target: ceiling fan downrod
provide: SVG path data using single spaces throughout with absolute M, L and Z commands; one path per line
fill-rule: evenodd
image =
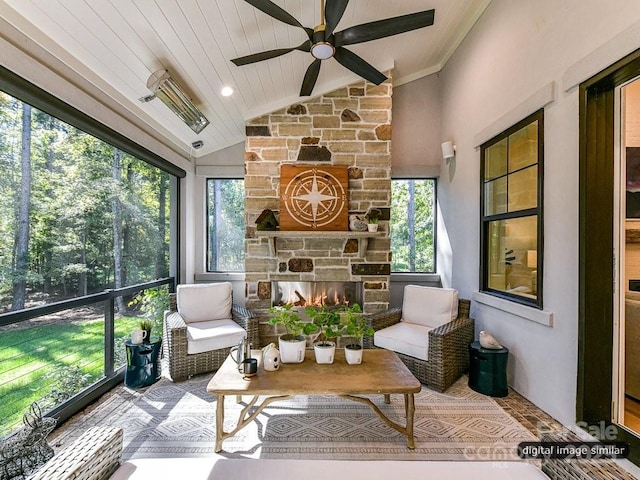
M 330 43 L 326 41 L 325 34 L 326 30 L 325 17 L 325 9 L 324 0 L 321 0 L 320 5 L 321 5 L 320 16 L 321 23 L 314 28 L 312 39 L 312 44 L 310 52 L 314 58 L 322 60 L 328 59 L 334 56 L 335 52 L 335 47 Z

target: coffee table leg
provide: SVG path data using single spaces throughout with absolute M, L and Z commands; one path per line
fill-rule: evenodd
M 390 394 L 384 394 L 384 402 L 385 404 L 389 404 L 391 403 Z
M 414 393 L 405 394 L 406 421 L 407 446 L 410 450 L 415 448 L 414 435 L 414 416 L 415 410 L 414 397 Z
M 223 438 L 224 430 L 223 432 L 224 424 L 224 395 L 218 394 L 217 396 L 216 419 L 216 439 L 214 452 L 219 453 L 222 449 L 222 444 L 224 437 Z

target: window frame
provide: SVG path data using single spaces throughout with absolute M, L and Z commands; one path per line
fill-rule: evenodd
M 540 109 L 533 113 L 484 143 L 480 147 L 480 273 L 480 291 L 518 303 L 542 309 L 543 305 L 543 297 L 544 233 L 544 210 L 543 206 L 544 188 L 544 109 Z M 485 156 L 487 149 L 527 126 L 534 123 L 538 121 L 537 150 L 537 206 L 532 208 L 490 215 L 485 214 L 485 166 Z M 489 241 L 489 227 L 491 222 L 529 217 L 537 215 L 537 259 L 536 298 L 532 299 L 502 290 L 489 287 L 488 253 L 487 249 Z M 506 176 L 507 180 L 510 174 L 517 172 L 507 172 Z
M 223 181 L 243 181 L 243 189 L 245 178 L 238 176 L 228 177 L 206 176 L 204 184 L 205 210 L 205 230 L 204 235 L 205 239 L 204 244 L 204 270 L 206 274 L 245 274 L 244 261 L 244 257 L 242 267 L 238 270 L 212 270 L 210 267 L 210 256 L 211 248 L 209 230 L 210 207 L 209 190 L 209 182 L 218 180 Z M 246 206 L 243 215 L 243 219 L 245 218 Z
M 47 315 L 86 305 L 93 305 L 104 310 L 104 371 L 99 379 L 50 411 L 43 414 L 57 417 L 59 424 L 92 403 L 100 396 L 122 382 L 126 366 L 116 369 L 114 356 L 115 340 L 114 326 L 115 298 L 129 296 L 142 290 L 165 285 L 169 285 L 169 291 L 175 291 L 176 280 L 175 276 L 180 270 L 180 191 L 181 179 L 186 176 L 186 171 L 110 127 L 4 67 L 0 65 L 0 90 L 10 96 L 26 104 L 130 155 L 170 175 L 168 192 L 171 200 L 169 228 L 171 228 L 169 250 L 169 277 L 116 289 L 106 289 L 101 292 L 79 296 L 41 306 L 0 313 L 0 326 L 16 324 Z
M 438 257 L 437 242 L 438 222 L 437 205 L 438 179 L 435 177 L 412 177 L 401 177 L 391 178 L 391 196 L 393 196 L 393 181 L 406 181 L 410 180 L 419 181 L 423 181 L 428 180 L 433 182 L 433 192 L 434 192 L 432 205 L 433 211 L 433 271 L 393 271 L 393 250 L 391 250 L 392 255 L 391 268 L 392 268 L 391 275 L 433 275 L 437 273 L 437 255 Z M 392 232 L 391 234 L 392 226 L 390 220 L 389 225 L 389 236 L 391 241 Z M 393 248 L 393 244 L 391 244 L 391 249 Z

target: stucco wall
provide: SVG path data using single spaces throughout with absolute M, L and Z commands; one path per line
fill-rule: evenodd
M 392 178 L 419 178 L 439 176 L 440 172 L 440 162 L 442 157 L 440 144 L 445 140 L 441 135 L 440 114 L 441 109 L 440 80 L 438 75 L 434 74 L 396 87 L 394 85 L 393 114 Z
M 554 325 L 548 326 L 529 320 L 542 312 L 522 308 L 517 315 L 475 301 L 471 311 L 477 322 L 476 330 L 488 330 L 510 349 L 509 382 L 515 389 L 566 425 L 575 423 L 578 321 L 578 91 L 574 84 L 596 73 L 639 46 L 637 35 L 640 16 L 640 3 L 633 0 L 613 0 L 605 4 L 598 0 L 520 2 L 507 0 L 494 0 L 441 73 L 442 111 L 442 135 L 458 144 L 454 165 L 442 164 L 439 197 L 446 230 L 451 243 L 452 260 L 449 273 L 454 287 L 460 290 L 462 296 L 472 296 L 478 289 L 479 245 L 479 151 L 476 147 L 477 140 L 515 112 L 513 123 L 542 106 L 551 93 L 552 101 L 545 107 L 544 248 L 544 312 Z

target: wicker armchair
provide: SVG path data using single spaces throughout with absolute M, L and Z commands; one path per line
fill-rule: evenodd
M 178 302 L 176 294 L 169 294 L 170 306 L 164 317 L 163 353 L 167 359 L 169 375 L 174 382 L 183 381 L 194 375 L 213 371 L 218 369 L 230 352 L 230 347 L 226 347 L 197 353 L 188 353 L 188 340 L 187 322 L 178 311 Z M 246 335 L 249 341 L 257 348 L 259 343 L 258 318 L 242 306 L 232 304 L 231 311 L 231 319 L 246 331 Z
M 428 352 L 426 360 L 396 351 L 399 357 L 420 382 L 439 392 L 443 392 L 453 384 L 469 367 L 469 359 L 468 346 L 474 337 L 474 320 L 469 318 L 470 300 L 458 299 L 458 311 L 457 318 L 428 331 Z M 374 330 L 378 331 L 396 324 L 402 320 L 402 308 L 393 308 L 373 315 L 369 319 Z M 365 347 L 374 347 L 374 340 L 371 336 L 365 339 Z M 428 309 L 429 305 L 425 304 L 423 308 Z

